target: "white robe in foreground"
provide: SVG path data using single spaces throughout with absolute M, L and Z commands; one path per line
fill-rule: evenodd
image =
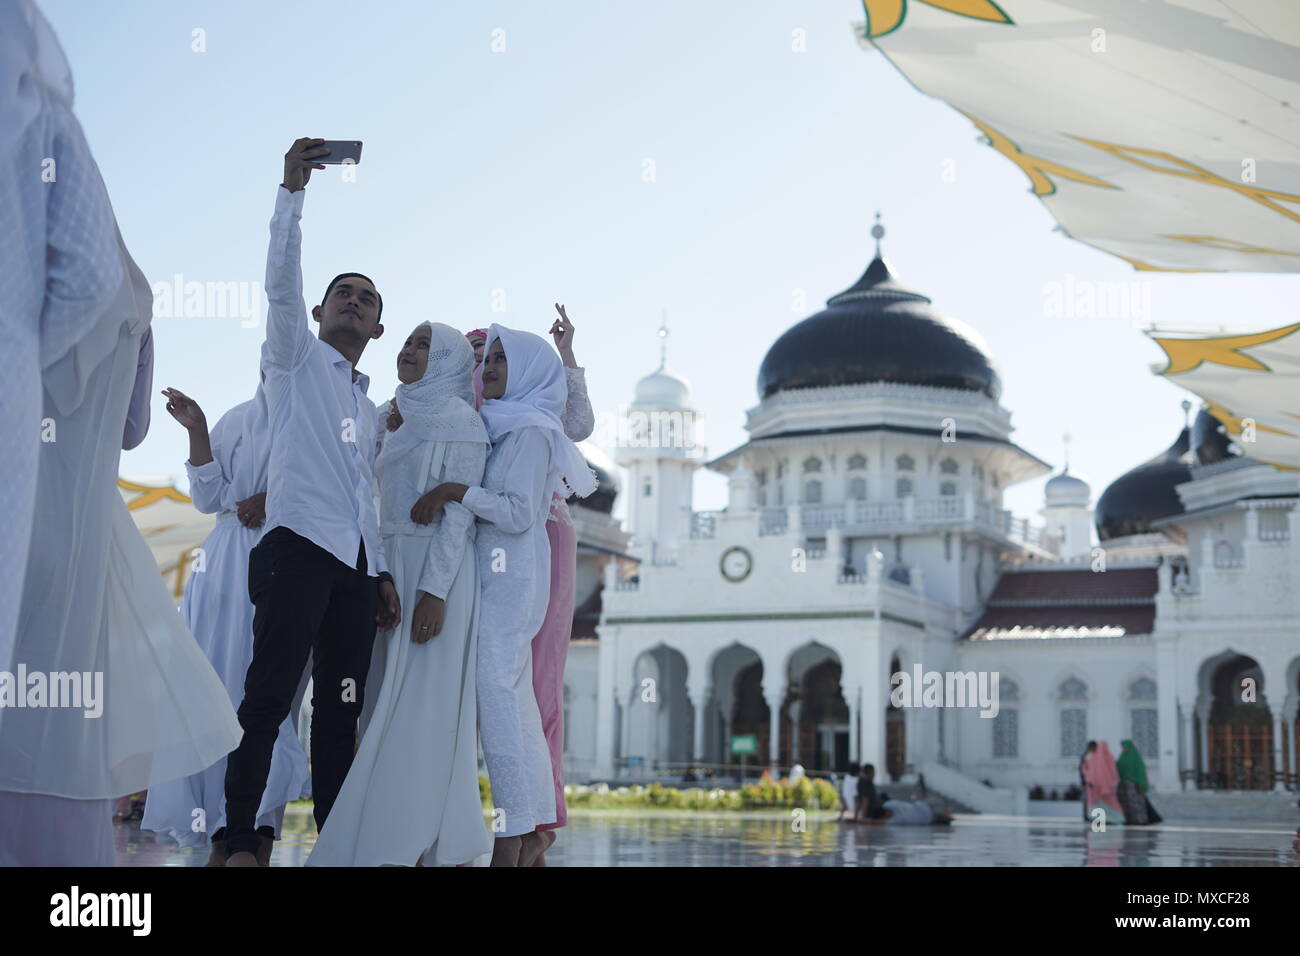
M 463 502 L 479 519 L 476 544 L 482 595 L 477 678 L 480 737 L 494 801 L 494 832 L 497 837 L 519 836 L 557 819 L 551 761 L 532 684 L 531 642 L 543 623 L 549 599 L 550 549 L 545 527 L 554 483 L 549 439 L 539 427 L 527 426 L 508 433 L 490 452 L 481 488 L 470 488 Z
M 87 707 L 13 708 L 0 727 L 0 789 L 86 799 L 111 798 L 143 790 L 209 766 L 237 745 L 241 732 L 226 691 L 174 607 L 150 551 L 129 516 L 116 484 L 126 410 L 136 375 L 140 336 L 122 325 L 116 346 L 85 380 L 82 405 L 62 415 L 46 395 L 46 414 L 57 419 L 58 439 L 41 448 L 36 519 L 19 619 L 16 659 L 31 673 L 79 674 L 83 689 L 102 690 L 100 716 L 86 716 Z
M 396 629 L 376 636 L 361 725 L 362 738 L 354 762 L 306 865 L 315 866 L 414 866 L 424 854 L 424 866 L 465 864 L 492 850 L 492 839 L 485 824 L 478 785 L 475 676 L 480 607 L 473 515 L 453 501 L 431 525 L 419 526 L 410 521 L 409 510 L 424 492 L 447 480 L 473 485 L 481 480 L 488 448 L 485 442 L 426 442 L 379 470 L 381 532 L 384 549 L 401 603 L 402 621 Z M 411 625 L 420 590 L 446 600 L 442 631 L 423 645 L 411 641 Z M 380 410 L 380 422 L 386 418 L 387 406 Z
M 210 437 L 213 460 L 201 466 L 186 465 L 190 478 L 190 495 L 198 512 L 218 515 L 215 527 L 203 543 L 188 580 L 181 606 L 182 616 L 221 679 L 235 709 L 243 700 L 245 678 L 252 655 L 254 607 L 248 595 L 249 553 L 260 539 L 263 529 L 242 526 L 236 515 L 236 503 L 266 489 L 265 416 L 258 414 L 258 398 L 233 407 L 213 427 Z M 203 771 L 150 789 L 140 829 L 154 831 L 186 846 L 208 846 L 209 836 L 226 825 L 224 782 L 226 761 L 224 757 Z M 278 839 L 286 803 L 311 796 L 309 763 L 297 736 L 293 712 L 280 727 L 256 825 L 274 827 Z

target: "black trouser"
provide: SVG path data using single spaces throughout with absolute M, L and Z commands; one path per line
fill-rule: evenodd
M 228 853 L 255 852 L 259 842 L 254 823 L 265 790 L 278 731 L 290 710 L 309 654 L 313 654 L 313 688 L 310 756 L 316 824 L 322 828 L 354 758 L 356 729 L 375 635 L 376 579 L 367 576 L 363 543 L 358 558 L 358 569 L 350 568 L 314 543 L 282 526 L 269 531 L 250 553 L 249 594 L 255 607 L 253 652 L 237 717 L 244 733 L 238 748 L 228 756 L 225 780 Z

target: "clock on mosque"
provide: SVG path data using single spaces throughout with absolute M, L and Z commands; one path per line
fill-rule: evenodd
M 732 582 L 739 582 L 745 579 L 751 573 L 753 565 L 753 558 L 749 551 L 742 547 L 734 546 L 724 551 L 720 560 L 720 569 L 724 578 Z

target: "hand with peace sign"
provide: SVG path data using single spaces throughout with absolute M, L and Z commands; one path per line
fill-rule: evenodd
M 578 368 L 572 348 L 572 342 L 575 328 L 567 316 L 564 304 L 554 303 L 560 317 L 554 321 L 548 333 L 552 336 L 556 347 L 566 367 L 573 368 Z

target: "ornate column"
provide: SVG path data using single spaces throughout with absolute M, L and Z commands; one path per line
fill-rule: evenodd
M 857 685 L 844 686 L 844 693 L 849 712 L 849 731 L 850 735 L 849 748 L 849 762 L 859 762 L 860 733 L 859 729 L 861 709 L 861 687 Z
M 780 716 L 781 707 L 784 701 L 784 688 L 778 680 L 770 684 L 765 681 L 763 689 L 765 699 L 769 708 L 769 744 L 768 763 L 771 774 L 775 777 L 778 771 Z
M 1178 689 L 1177 684 L 1177 649 L 1174 637 L 1156 637 L 1157 722 L 1158 744 L 1157 758 L 1159 767 L 1157 780 L 1152 782 L 1159 791 L 1178 792 L 1180 782 Z M 1168 574 L 1168 564 L 1167 560 L 1161 569 L 1162 574 Z M 1184 750 L 1189 756 L 1191 751 Z
M 613 777 L 618 753 L 618 742 L 615 731 L 618 724 L 617 715 L 618 683 L 616 675 L 618 628 L 605 627 L 602 632 L 598 647 L 597 686 L 597 715 L 595 765 L 595 776 Z
M 1272 708 L 1273 735 L 1272 746 L 1272 754 L 1274 781 L 1273 792 L 1280 793 L 1286 791 L 1285 780 L 1285 751 L 1283 743 L 1283 733 L 1285 712 L 1280 704 Z

